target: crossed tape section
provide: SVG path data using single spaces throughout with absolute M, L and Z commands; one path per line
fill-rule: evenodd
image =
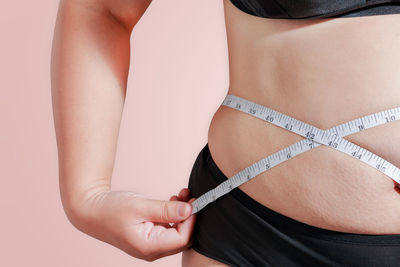
M 353 143 L 341 137 L 400 119 L 400 107 L 398 107 L 375 113 L 338 125 L 327 130 L 323 130 L 274 110 L 243 98 L 228 94 L 222 104 L 229 107 L 239 110 L 297 134 L 306 138 L 279 151 L 274 153 L 244 169 L 239 172 L 213 189 L 203 194 L 192 203 L 193 208 L 192 214 L 198 212 L 207 205 L 222 196 L 261 173 L 267 171 L 273 167 L 322 144 L 342 152 L 359 160 L 382 172 L 399 184 L 400 184 L 400 169 L 372 152 Z

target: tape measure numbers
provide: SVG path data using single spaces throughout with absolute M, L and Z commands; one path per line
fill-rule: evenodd
M 210 203 L 258 175 L 298 155 L 321 145 L 325 145 L 344 153 L 367 164 L 388 176 L 400 185 L 400 169 L 372 152 L 342 138 L 348 135 L 400 119 L 400 107 L 390 109 L 365 116 L 331 128 L 327 130 L 323 130 L 279 112 L 264 106 L 237 96 L 228 94 L 222 103 L 222 105 L 236 109 L 256 117 L 297 134 L 306 138 L 264 158 L 240 171 L 227 180 L 202 195 L 192 202 L 192 214 L 196 213 Z

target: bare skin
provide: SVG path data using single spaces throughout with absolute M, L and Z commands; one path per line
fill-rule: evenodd
M 323 129 L 329 128 L 364 115 L 395 107 L 400 106 L 400 14 L 391 15 L 313 20 L 306 21 L 269 19 L 249 15 L 236 8 L 229 0 L 223 0 L 229 52 L 230 82 L 228 93 L 256 102 Z M 239 187 L 244 192 L 262 204 L 282 214 L 302 222 L 322 228 L 345 232 L 375 234 L 400 234 L 400 195 L 394 188 L 395 182 L 387 176 L 359 161 L 325 146 L 320 146 L 271 169 Z M 209 128 L 208 139 L 210 152 L 217 165 L 228 178 L 255 162 L 304 138 L 229 107 L 221 106 L 215 113 Z M 348 136 L 346 139 L 364 147 L 400 167 L 400 121 L 396 121 Z M 183 252 L 182 266 L 228 266 L 196 252 L 192 248 Z
M 134 257 L 148 261 L 153 261 L 159 258 L 178 253 L 190 246 L 196 215 L 191 215 L 191 203 L 194 199 L 186 187 L 168 200 L 154 199 L 128 191 L 112 190 L 111 183 L 117 140 L 125 96 L 130 57 L 130 37 L 132 29 L 150 3 L 150 0 L 60 0 L 54 33 L 51 62 L 51 72 L 53 111 L 57 141 L 61 200 L 66 214 L 71 223 L 79 230 L 95 238 L 113 245 Z
M 233 6 L 229 0 L 223 0 L 224 11 L 221 15 L 221 20 L 225 19 L 229 54 L 230 85 L 228 93 L 251 100 L 279 111 L 323 129 L 329 128 L 358 117 L 389 108 L 400 106 L 400 79 L 398 73 L 400 66 L 400 14 L 392 15 L 314 20 L 308 21 L 259 18 L 245 13 Z M 241 190 L 265 206 L 294 219 L 325 229 L 356 233 L 383 234 L 400 234 L 400 195 L 394 188 L 394 183 L 390 178 L 365 164 L 327 147 L 320 146 L 278 166 L 240 186 Z M 103 27 L 96 26 L 98 36 L 110 38 L 91 44 L 97 50 L 87 49 L 102 55 L 97 62 L 78 59 L 82 63 L 95 63 L 86 67 L 95 77 L 70 86 L 78 85 L 82 88 L 103 88 L 103 92 L 83 92 L 78 98 L 98 105 L 97 109 L 84 107 L 79 114 L 89 114 L 79 119 L 96 124 L 79 133 L 83 141 L 89 136 L 94 136 L 84 150 L 81 143 L 73 143 L 77 135 L 59 130 L 61 169 L 60 183 L 63 203 L 68 215 L 77 227 L 97 237 L 104 233 L 102 228 L 91 227 L 86 207 L 101 202 L 105 192 L 110 190 L 110 179 L 114 161 L 117 131 L 123 106 L 128 69 L 130 32 L 152 0 L 103 0 L 91 6 L 103 7 L 112 13 L 115 21 Z M 236 110 L 222 106 L 215 113 L 209 128 L 208 141 L 211 154 L 216 163 L 225 175 L 229 177 L 262 158 L 302 139 L 301 137 Z M 396 121 L 345 138 L 368 149 L 400 167 L 400 153 L 396 149 L 400 139 L 400 122 Z M 103 239 L 135 256 L 151 260 L 161 256 L 179 252 L 189 244 L 187 239 L 173 250 L 156 253 L 131 249 L 133 244 L 125 240 L 113 239 L 111 234 Z M 227 266 L 187 248 L 183 253 L 182 266 Z M 189 218 L 181 224 L 186 224 L 185 238 L 189 232 L 194 220 Z M 95 116 L 105 107 L 111 111 L 106 118 Z M 66 123 L 65 117 L 55 114 L 60 128 Z M 186 193 L 169 200 L 189 201 Z M 106 128 L 110 130 L 97 134 L 90 129 Z M 64 102 L 65 108 L 59 110 L 72 110 L 71 102 Z M 88 32 L 80 37 L 82 42 L 90 40 Z M 78 74 L 71 72 L 72 76 L 65 78 L 72 82 Z M 100 153 L 96 144 L 106 144 Z M 54 80 L 54 87 L 61 83 L 61 78 Z M 90 100 L 89 96 L 98 95 L 97 101 Z M 71 156 L 73 150 L 81 159 Z M 100 68 L 106 61 L 108 68 Z M 112 47 L 107 45 L 107 40 L 113 43 Z M 93 4 L 94 0 L 86 0 Z

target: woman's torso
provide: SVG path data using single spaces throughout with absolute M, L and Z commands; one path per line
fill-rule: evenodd
M 225 18 L 228 42 L 230 83 L 228 93 L 256 102 L 323 129 L 327 129 L 356 118 L 400 105 L 400 14 L 328 19 L 302 20 L 270 19 L 253 16 L 238 9 L 228 0 L 224 0 Z M 346 155 L 325 146 L 319 146 L 263 173 L 240 186 L 241 190 L 262 204 L 278 212 L 302 222 L 326 229 L 355 233 L 386 234 L 400 233 L 400 194 L 394 188 L 393 180 L 373 168 Z M 221 105 L 213 116 L 208 133 L 208 144 L 213 159 L 226 176 L 230 177 L 251 164 L 304 138 L 237 110 Z M 400 121 L 396 121 L 345 137 L 346 139 L 369 150 L 400 167 L 400 150 L 396 149 L 400 141 Z M 202 267 L 207 262 L 218 263 L 192 251 L 186 251 L 185 260 Z

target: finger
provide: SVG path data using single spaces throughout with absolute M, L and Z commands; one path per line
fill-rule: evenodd
M 171 222 L 178 222 L 187 219 L 191 215 L 192 209 L 192 205 L 186 202 L 180 201 L 170 201 L 139 198 L 136 204 L 138 210 L 137 214 L 142 217 L 145 221 L 158 222 L 162 222 L 166 223 Z
M 179 192 L 178 197 L 179 197 L 181 201 L 188 201 L 190 197 L 190 190 L 188 188 L 184 188 Z
M 173 224 L 172 227 L 174 227 L 179 232 L 178 226 L 181 227 L 180 225 L 182 224 L 181 222 L 177 222 Z M 190 204 L 195 200 L 196 200 L 196 198 L 192 198 L 187 202 Z M 196 215 L 196 214 L 197 213 L 193 214 Z
M 187 203 L 191 205 L 192 207 L 192 211 L 193 209 L 192 203 L 197 199 L 197 198 L 192 197 Z M 179 224 L 176 224 L 179 222 L 177 222 L 173 224 L 173 227 L 175 227 Z
M 168 239 L 168 235 L 172 236 L 173 235 L 178 235 L 177 240 L 177 241 L 181 241 L 180 245 L 186 245 L 190 240 L 191 235 L 194 229 L 195 222 L 197 214 L 194 214 L 184 221 L 180 222 L 176 222 L 172 228 L 168 229 L 162 233 L 166 239 Z M 176 232 L 172 232 L 174 228 Z
M 156 226 L 152 227 L 150 234 L 146 234 L 147 238 L 146 237 L 147 245 L 157 254 L 157 258 L 175 254 L 180 252 L 191 247 L 193 240 L 192 236 L 194 228 L 196 218 L 197 214 L 192 214 L 188 219 L 184 221 L 179 223 L 175 223 L 176 227 L 167 229 Z M 191 203 L 196 199 L 193 198 L 188 201 Z
M 153 251 L 152 255 L 157 258 L 178 253 L 190 247 L 192 243 L 192 232 L 194 228 L 194 219 L 198 215 L 194 214 L 186 221 L 193 224 L 192 230 L 188 232 L 183 231 L 180 233 L 177 229 L 172 227 L 167 229 L 161 226 L 157 223 L 147 222 L 143 222 L 139 224 L 141 228 L 138 228 L 139 232 L 143 234 L 142 239 L 145 243 L 142 243 L 142 247 L 148 247 Z M 180 223 L 183 224 L 184 222 Z M 179 228 L 183 229 L 182 227 Z
M 168 199 L 171 201 L 175 200 L 179 201 L 178 196 L 174 195 L 170 197 L 172 198 Z
M 164 255 L 172 255 L 171 253 L 175 252 L 176 253 L 183 250 L 189 246 L 191 242 L 191 236 L 193 232 L 196 218 L 197 214 L 192 214 L 189 218 L 184 221 L 175 223 L 176 226 L 158 232 L 157 234 L 152 236 L 151 248 L 154 248 L 154 251 L 158 251 Z

